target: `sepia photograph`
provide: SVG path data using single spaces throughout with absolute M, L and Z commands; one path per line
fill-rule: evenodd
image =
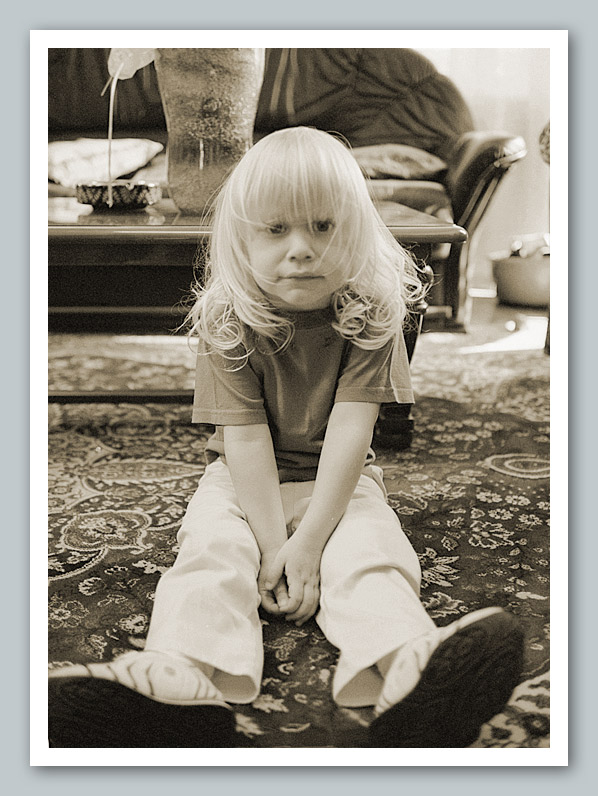
M 47 263 L 47 290 L 34 317 L 48 346 L 39 365 L 48 381 L 47 452 L 48 591 L 31 590 L 41 636 L 32 650 L 33 689 L 43 700 L 31 738 L 44 765 L 180 765 L 194 750 L 210 748 L 209 757 L 187 765 L 546 765 L 566 752 L 566 429 L 551 440 L 551 417 L 567 417 L 567 277 L 551 293 L 551 255 L 567 273 L 567 31 L 558 31 L 377 31 L 48 31 L 32 31 L 31 56 L 44 79 L 32 82 L 32 161 L 37 163 L 31 218 Z M 558 656 L 550 665 L 551 602 Z M 41 577 L 46 555 L 34 551 L 31 564 Z M 558 539 L 550 539 L 551 516 L 561 521 Z M 40 178 L 47 152 L 47 194 Z M 246 46 L 289 42 L 294 47 Z

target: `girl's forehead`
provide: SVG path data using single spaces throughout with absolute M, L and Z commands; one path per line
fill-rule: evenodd
M 248 210 L 247 216 L 250 222 L 270 222 L 274 221 L 292 223 L 329 219 L 335 216 L 334 210 L 329 203 L 322 202 L 312 203 L 298 203 L 289 201 L 284 202 L 265 199 L 262 201 L 254 202 Z
M 334 210 L 347 192 L 346 186 L 339 190 L 340 186 L 330 176 L 316 170 L 313 163 L 307 169 L 300 168 L 301 164 L 286 163 L 268 163 L 267 168 L 253 169 L 241 172 L 240 178 L 232 195 L 233 200 L 239 200 L 238 208 L 241 216 L 249 220 L 267 220 L 273 218 L 295 219 L 306 218 L 310 219 L 321 218 L 323 212 L 327 216 L 336 215 Z

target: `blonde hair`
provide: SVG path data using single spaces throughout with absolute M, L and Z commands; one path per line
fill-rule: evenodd
M 346 274 L 345 284 L 332 296 L 333 326 L 340 335 L 363 349 L 380 348 L 401 332 L 407 303 L 422 296 L 422 286 L 414 263 L 383 223 L 369 195 L 366 179 L 347 146 L 332 135 L 312 128 L 294 127 L 274 132 L 257 142 L 236 166 L 221 190 L 215 204 L 211 239 L 202 277 L 193 288 L 194 302 L 187 319 L 191 334 L 200 336 L 209 348 L 233 359 L 244 358 L 263 340 L 272 351 L 282 350 L 291 340 L 294 330 L 292 318 L 271 304 L 254 279 L 246 245 L 250 225 L 269 223 L 271 219 L 263 218 L 264 207 L 276 207 L 280 219 L 312 221 L 333 219 L 335 244 L 339 245 Z

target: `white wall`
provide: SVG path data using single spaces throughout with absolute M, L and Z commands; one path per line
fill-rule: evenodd
M 549 50 L 544 48 L 448 48 L 442 49 L 420 48 L 420 52 L 430 59 L 441 72 L 451 78 L 463 95 L 471 110 L 477 129 L 498 130 L 520 135 L 525 139 L 528 149 L 526 158 L 514 166 L 510 173 L 504 178 L 474 239 L 471 255 L 474 263 L 472 286 L 483 287 L 493 285 L 488 257 L 490 252 L 508 248 L 511 238 L 521 234 L 547 232 L 549 220 L 549 167 L 541 158 L 538 145 L 539 136 L 549 117 Z

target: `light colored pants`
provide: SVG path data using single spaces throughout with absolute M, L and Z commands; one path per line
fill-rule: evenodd
M 228 702 L 248 703 L 259 694 L 263 665 L 263 649 L 257 585 L 261 552 L 239 506 L 227 466 L 219 460 L 209 465 L 187 510 L 178 535 L 180 551 L 173 567 L 160 578 L 145 649 L 180 652 L 216 669 L 211 679 Z M 420 565 L 394 511 L 388 506 L 379 468 L 373 468 L 377 481 L 363 474 L 348 506 L 324 550 L 321 562 L 321 598 L 316 620 L 329 641 L 341 651 L 331 691 L 337 704 L 353 707 L 375 704 L 383 683 L 375 664 L 407 641 L 435 628 L 419 600 Z M 289 534 L 295 530 L 307 508 L 315 482 L 282 483 L 281 492 Z

